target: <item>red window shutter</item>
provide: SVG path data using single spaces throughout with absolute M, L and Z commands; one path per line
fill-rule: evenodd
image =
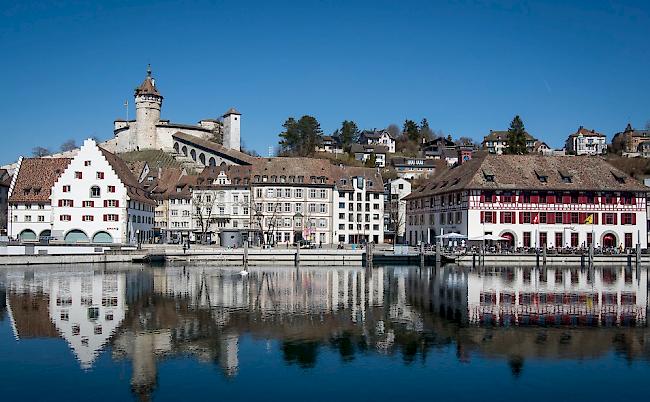
M 555 222 L 555 213 L 546 213 L 547 215 L 547 223 L 552 224 L 556 223 Z
M 505 222 L 504 218 L 505 214 L 504 212 L 500 212 L 500 221 L 498 222 L 502 223 L 506 223 Z
M 632 205 L 636 205 L 636 195 L 633 194 L 631 197 L 631 203 Z
M 587 217 L 587 214 L 583 212 L 580 212 L 579 215 L 579 224 L 584 224 Z
M 73 207 L 74 205 L 74 201 L 72 200 L 70 200 L 70 207 Z
M 578 202 L 581 204 L 586 204 L 587 202 L 587 197 L 583 195 L 582 195 L 578 197 Z
M 115 200 L 115 207 L 119 207 L 119 200 Z
M 58 202 L 58 206 L 61 207 L 63 205 L 62 202 L 64 200 L 59 199 Z
M 563 223 L 567 224 L 571 222 L 571 218 L 570 213 L 566 212 L 564 213 L 563 214 Z
M 533 204 L 539 203 L 539 195 L 531 195 L 530 199 Z
M 480 223 L 484 223 L 485 221 L 484 217 L 485 213 L 486 212 L 481 211 L 480 214 Z
M 614 213 L 613 216 L 613 221 L 616 226 L 618 223 L 618 214 Z
M 631 215 L 631 224 L 636 225 L 636 215 L 637 214 L 633 213 Z
M 547 198 L 547 203 L 550 204 L 555 204 L 555 195 L 548 195 Z
M 599 215 L 598 213 L 594 213 L 594 224 L 598 224 L 599 220 Z
M 519 221 L 520 223 L 524 223 L 524 212 L 519 212 Z
M 104 207 L 108 207 L 108 200 L 105 200 L 103 201 Z
M 511 215 L 512 224 L 516 224 L 517 222 L 516 215 L 518 215 L 514 212 L 512 212 Z
M 107 214 L 104 214 L 103 216 L 103 220 L 106 221 L 107 221 Z
M 481 203 L 485 202 L 485 196 L 482 192 L 480 196 L 480 201 Z
M 562 198 L 562 203 L 565 204 L 569 204 L 571 203 L 571 199 L 570 195 L 563 195 Z

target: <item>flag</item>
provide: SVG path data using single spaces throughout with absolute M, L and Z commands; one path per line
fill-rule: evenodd
M 539 222 L 539 214 L 535 214 L 533 220 L 533 224 L 538 224 Z
M 589 214 L 591 215 L 587 216 L 584 222 L 584 224 L 593 224 L 593 218 L 594 218 L 593 214 Z

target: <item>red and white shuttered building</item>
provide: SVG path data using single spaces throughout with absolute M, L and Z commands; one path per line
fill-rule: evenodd
M 407 239 L 412 245 L 421 242 L 434 243 L 437 235 L 453 232 L 465 235 L 470 239 L 487 234 L 498 235 L 509 239 L 509 245 L 516 247 L 584 247 L 593 243 L 595 247 L 617 247 L 632 248 L 639 244 L 643 248 L 647 247 L 646 187 L 599 157 L 558 157 L 535 155 L 491 155 L 479 154 L 472 159 L 439 175 L 407 197 Z

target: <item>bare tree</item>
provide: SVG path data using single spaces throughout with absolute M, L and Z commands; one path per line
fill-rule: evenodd
M 47 148 L 39 146 L 32 148 L 32 153 L 34 157 L 43 157 L 51 154 L 51 151 Z
M 391 136 L 395 139 L 397 139 L 401 134 L 401 130 L 399 126 L 395 124 L 390 124 L 387 128 L 387 130 Z
M 205 244 L 207 240 L 207 234 L 210 230 L 210 226 L 214 221 L 213 213 L 214 214 L 213 209 L 216 197 L 216 192 L 213 190 L 201 190 L 193 192 L 193 196 L 192 200 L 193 204 L 196 222 L 200 231 L 201 243 Z
M 73 139 L 68 139 L 62 144 L 61 144 L 60 148 L 61 152 L 64 152 L 71 151 L 77 148 L 77 145 L 75 140 Z

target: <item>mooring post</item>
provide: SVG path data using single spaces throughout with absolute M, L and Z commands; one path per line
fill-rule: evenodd
M 639 243 L 637 243 L 636 248 L 636 265 L 638 266 L 641 262 L 641 248 Z
M 542 250 L 543 254 L 543 265 L 546 266 L 547 260 L 547 253 L 546 246 L 544 245 Z
M 594 259 L 594 250 L 593 241 L 589 246 L 589 266 L 592 267 L 593 267 Z
M 248 266 L 248 249 L 249 243 L 248 245 L 248 240 L 245 240 L 244 243 L 244 254 L 243 259 L 244 269 L 247 270 Z
M 367 241 L 366 246 L 366 267 L 368 268 L 372 268 L 373 264 L 373 250 L 372 243 Z
M 296 248 L 295 261 L 295 265 L 297 268 L 300 264 L 300 242 L 296 242 Z

